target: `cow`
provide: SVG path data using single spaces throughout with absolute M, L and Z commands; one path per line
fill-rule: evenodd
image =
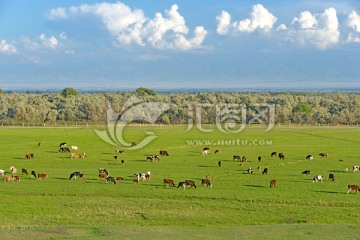
M 150 180 L 151 176 L 151 175 L 150 171 L 149 171 L 145 173 L 145 178 L 146 180 Z
M 124 150 L 121 150 L 117 149 L 115 150 L 116 154 L 119 154 L 124 153 Z
M 313 155 L 307 155 L 306 158 L 306 160 L 313 160 Z
M 13 178 L 11 176 L 5 175 L 4 177 L 4 181 L 11 182 L 9 181 L 13 181 Z
M 166 185 L 172 186 L 175 187 L 175 184 L 173 180 L 171 179 L 163 179 L 164 187 L 166 187 Z
M 66 146 L 66 142 L 63 142 L 59 144 L 60 149 L 61 148 L 65 148 Z
M 71 146 L 71 150 L 77 151 L 78 150 L 79 150 L 78 146 Z
M 313 179 L 313 183 L 316 182 L 320 182 L 318 181 L 323 182 L 323 176 L 321 175 L 315 175 Z
M 79 172 L 78 172 L 74 172 L 70 174 L 69 180 L 75 180 L 78 176 L 79 178 L 81 173 Z
M 34 154 L 30 153 L 31 154 L 25 154 L 24 158 L 27 159 L 33 159 L 34 158 Z
M 16 174 L 17 172 L 17 168 L 15 166 L 11 166 L 10 169 L 11 174 Z
M 1 176 L 5 176 L 6 175 L 5 170 L 0 169 L 0 174 Z
M 154 161 L 155 160 L 159 161 L 160 159 L 158 155 L 153 155 L 155 156 L 147 156 L 146 159 L 149 160 L 150 160 L 150 162 Z
M 37 176 L 36 172 L 35 171 L 31 171 L 31 176 L 32 178 L 36 178 Z
M 139 183 L 139 179 L 133 179 L 133 183 L 137 183 L 138 184 Z
M 118 182 L 123 181 L 123 178 L 121 177 L 117 177 L 116 180 Z
M 220 154 L 220 150 L 215 150 L 215 154 Z
M 40 147 L 41 146 L 41 142 L 39 142 L 37 146 Z
M 75 153 L 71 153 L 70 159 L 71 158 L 79 158 L 79 154 Z
M 311 174 L 311 171 L 310 170 L 306 170 L 301 173 L 304 174 L 307 176 Z
M 121 164 L 124 165 L 125 164 L 125 160 L 121 160 Z
M 203 149 L 201 155 L 208 155 L 210 152 L 210 148 L 206 147 L 204 148 Z
M 58 151 L 58 152 L 65 153 L 70 153 L 70 149 L 66 147 L 61 147 Z
M 169 156 L 168 152 L 164 150 L 160 150 L 159 155 L 162 156 Z
M 335 174 L 330 173 L 329 175 L 329 179 L 330 181 L 334 181 L 335 180 L 334 175 Z
M 105 174 L 109 175 L 109 172 L 104 168 L 99 168 L 98 172 L 99 174 L 103 173 L 107 173 Z
M 276 179 L 272 179 L 270 182 L 270 188 L 274 188 L 276 186 L 277 180 Z
M 116 182 L 114 178 L 115 177 L 107 176 L 106 179 L 106 183 L 112 183 L 116 184 Z
M 178 189 L 183 188 L 185 191 L 186 187 L 186 183 L 184 182 L 179 182 L 178 186 L 177 187 Z
M 201 185 L 207 184 L 206 185 L 206 186 L 211 187 L 212 187 L 212 185 L 210 181 L 211 180 L 206 179 L 202 179 L 201 181 Z
M 264 174 L 268 174 L 268 168 L 264 168 L 263 173 L 262 171 L 262 176 Z
M 135 147 L 137 144 L 137 142 L 132 142 L 131 145 L 131 147 Z
M 262 168 L 260 164 L 257 168 L 258 171 L 261 172 Z
M 221 167 L 221 161 L 218 161 L 218 167 Z
M 326 153 L 320 153 L 319 156 L 322 157 L 327 157 L 329 155 Z
M 108 174 L 104 172 L 103 172 L 99 174 L 99 178 L 102 179 L 103 179 L 109 176 L 108 175 Z
M 186 180 L 185 183 L 186 186 L 189 185 L 191 189 L 193 186 L 196 190 L 196 185 L 194 181 L 190 180 Z
M 116 155 L 115 154 L 113 158 L 116 160 L 117 160 L 118 156 Z
M 239 155 L 233 155 L 233 162 L 235 160 L 239 160 L 240 162 L 241 158 Z
M 248 158 L 245 156 L 243 156 L 241 160 L 243 162 L 247 162 Z
M 358 192 L 360 187 L 357 185 L 348 185 L 348 193 L 347 191 L 348 195 L 351 190 L 355 191 L 356 194 Z
M 26 169 L 22 168 L 22 172 L 23 176 L 24 174 L 28 175 L 28 171 Z
M 261 162 L 262 161 L 262 157 L 260 156 L 258 156 L 258 162 Z
M 250 167 L 251 168 L 247 169 L 247 173 L 250 174 L 254 173 L 253 172 L 252 168 Z
M 47 174 L 41 173 L 40 172 L 37 176 L 39 180 L 40 179 L 41 180 L 46 178 L 47 176 Z
M 271 155 L 271 157 L 276 157 L 277 153 L 278 152 L 272 152 Z
M 280 160 L 283 160 L 285 158 L 284 153 L 279 153 L 278 156 Z
M 353 166 L 353 172 L 359 172 L 360 170 L 360 166 Z
M 144 173 L 135 173 L 134 176 L 137 177 L 138 180 L 140 180 L 140 178 L 144 181 L 146 178 Z
M 86 158 L 87 157 L 87 153 L 83 153 L 79 156 L 82 158 Z
M 15 174 L 13 174 L 12 177 L 13 181 L 17 181 L 20 182 L 21 178 L 21 177 Z

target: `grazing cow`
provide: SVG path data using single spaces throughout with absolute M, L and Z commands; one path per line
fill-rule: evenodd
M 99 174 L 103 173 L 107 173 L 105 174 L 109 175 L 109 172 L 104 168 L 99 168 L 98 172 Z
M 71 158 L 79 158 L 79 154 L 75 153 L 71 153 L 70 159 Z
M 137 145 L 137 142 L 132 142 L 131 145 L 131 147 L 133 147 Z
M 301 173 L 304 174 L 307 176 L 311 174 L 311 171 L 310 170 L 306 170 Z
M 271 155 L 271 157 L 276 157 L 277 153 L 278 152 L 272 152 Z
M 87 157 L 87 153 L 83 153 L 79 156 L 82 158 L 86 158 Z
M 252 168 L 250 167 L 251 168 L 247 169 L 247 173 L 250 174 L 254 173 L 253 172 Z
M 124 165 L 125 164 L 125 160 L 121 160 L 121 164 Z
M 201 155 L 208 155 L 210 152 L 210 148 L 206 147 L 204 148 L 203 149 Z
M 177 187 L 179 190 L 181 188 L 185 190 L 186 188 L 186 183 L 184 182 L 179 182 L 178 186 Z
M 138 184 L 139 183 L 139 179 L 133 179 L 133 183 L 137 183 Z
M 347 166 L 345 169 L 345 172 L 348 172 L 349 170 L 349 168 Z
M 320 153 L 319 156 L 323 157 L 327 157 L 329 155 L 326 153 Z
M 283 160 L 285 157 L 283 153 L 279 153 L 278 156 L 280 160 Z
M 262 171 L 262 176 L 264 174 L 268 174 L 268 168 L 264 168 L 263 173 Z
M 243 162 L 247 162 L 248 158 L 245 156 L 243 156 L 241 160 Z
M 82 173 L 80 173 L 79 176 L 80 179 L 84 179 L 84 174 Z
M 17 172 L 17 168 L 15 166 L 11 166 L 10 169 L 11 174 L 16 174 Z
M 116 182 L 114 178 L 114 177 L 109 176 L 107 177 L 106 178 L 106 183 L 112 183 L 116 184 Z
M 215 154 L 219 154 L 220 152 L 220 150 L 215 150 Z
M 137 177 L 138 180 L 140 180 L 140 177 L 143 181 L 146 180 L 145 174 L 143 173 L 135 173 L 134 176 Z
M 5 170 L 0 169 L 0 174 L 1 176 L 5 176 L 6 175 Z
M 123 178 L 121 177 L 117 177 L 116 180 L 118 182 L 123 181 Z
M 151 160 L 149 161 L 151 162 L 155 160 L 159 161 L 160 159 L 158 155 L 153 155 L 155 156 L 147 156 L 147 160 Z
M 240 162 L 241 158 L 239 155 L 233 155 L 233 162 L 235 160 L 239 160 Z
M 34 154 L 30 153 L 31 154 L 25 154 L 24 158 L 27 159 L 33 159 L 34 158 Z
M 262 158 L 261 156 L 258 156 L 258 162 L 261 162 Z
M 35 171 L 31 171 L 31 176 L 32 178 L 36 178 L 37 176 L 36 172 Z
M 65 153 L 70 153 L 70 149 L 66 147 L 61 147 L 58 152 Z
M 259 172 L 263 169 L 262 168 L 260 164 L 257 168 L 257 169 Z
M 313 155 L 307 155 L 306 158 L 306 160 L 313 160 Z
M 106 178 L 108 175 L 107 173 L 103 172 L 99 174 L 99 178 L 102 179 Z
M 41 180 L 46 178 L 47 176 L 47 174 L 41 173 L 40 172 L 37 176 L 39 177 L 37 178 Z
M 5 175 L 4 177 L 4 181 L 11 182 L 9 181 L 13 181 L 13 178 L 11 176 Z
M 272 179 L 270 182 L 270 188 L 274 188 L 276 185 L 277 180 L 276 179 Z
M 348 193 L 347 191 L 348 195 L 351 190 L 355 191 L 356 194 L 358 192 L 360 187 L 357 185 L 348 185 Z
M 360 170 L 360 166 L 353 166 L 353 172 L 359 172 Z
M 75 150 L 75 151 L 79 150 L 78 146 L 71 146 L 71 150 Z
M 186 180 L 185 183 L 186 186 L 189 185 L 191 189 L 193 186 L 196 190 L 196 185 L 194 181 L 190 180 Z
M 202 179 L 201 181 L 201 185 L 207 184 L 206 185 L 206 186 L 211 187 L 212 187 L 212 185 L 210 181 L 211 180 L 206 179 Z
M 70 174 L 69 180 L 75 180 L 78 176 L 79 178 L 81 173 L 79 172 L 78 172 L 74 172 Z
M 38 144 L 38 147 L 42 146 L 41 145 L 40 141 Z
M 28 171 L 26 169 L 22 168 L 22 174 L 24 174 L 28 175 Z
M 316 182 L 320 182 L 318 181 L 323 182 L 323 176 L 321 175 L 315 175 L 313 179 L 313 183 Z
M 151 175 L 150 171 L 149 171 L 145 173 L 145 178 L 146 180 L 150 180 L 151 176 Z
M 124 150 L 121 150 L 117 149 L 115 150 L 116 154 L 119 154 L 124 153 Z
M 221 161 L 218 161 L 218 167 L 221 167 Z
M 113 158 L 116 160 L 117 160 L 118 156 L 116 155 L 115 154 Z
M 164 150 L 160 150 L 160 153 L 159 151 L 160 156 L 169 156 L 168 152 Z
M 18 181 L 18 183 L 21 179 L 21 177 L 17 175 L 13 174 L 12 177 L 13 181 Z
M 65 148 L 66 146 L 66 142 L 63 142 L 59 144 L 60 149 L 61 148 Z
M 171 179 L 163 179 L 164 185 L 165 188 L 166 186 L 167 185 L 175 187 L 175 184 L 173 180 Z
M 329 175 L 329 179 L 330 181 L 334 181 L 335 180 L 334 175 L 335 174 L 330 173 Z
M 206 178 L 206 179 L 211 180 L 211 175 L 207 175 Z

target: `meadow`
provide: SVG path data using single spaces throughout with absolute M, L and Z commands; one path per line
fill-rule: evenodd
M 146 239 L 151 235 L 153 239 L 229 239 L 257 239 L 261 238 L 280 239 L 287 237 L 301 239 L 313 239 L 320 236 L 330 239 L 340 239 L 359 238 L 360 228 L 359 194 L 347 193 L 347 184 L 360 184 L 360 173 L 352 173 L 352 166 L 359 165 L 360 127 L 277 127 L 265 133 L 260 127 L 247 127 L 244 131 L 234 134 L 223 133 L 215 128 L 207 127 L 213 132 L 203 132 L 195 127 L 189 131 L 180 126 L 144 126 L 140 127 L 127 127 L 124 136 L 125 140 L 140 142 L 146 136 L 145 131 L 154 132 L 158 137 L 145 147 L 137 150 L 127 149 L 114 160 L 116 147 L 105 142 L 97 136 L 93 128 L 27 128 L 5 127 L 0 129 L 0 168 L 8 172 L 11 166 L 16 166 L 21 177 L 21 182 L 0 182 L 1 204 L 0 213 L 2 217 L 0 229 L 3 239 Z M 163 178 L 172 178 L 176 183 L 189 179 L 197 182 L 197 188 L 183 190 L 163 185 Z M 70 154 L 58 152 L 60 142 L 66 142 L 68 146 L 75 145 L 79 147 L 78 153 L 87 152 L 88 158 L 70 158 Z M 108 184 L 98 178 L 98 168 L 106 168 L 112 176 L 125 178 L 121 183 Z M 151 179 L 133 185 L 134 173 L 151 171 Z M 43 180 L 32 178 L 28 175 L 21 175 L 21 168 L 49 175 Z M 158 154 L 160 150 L 168 150 L 169 156 L 160 157 L 160 161 L 146 161 L 146 156 Z M 69 180 L 69 174 L 77 170 L 85 174 L 85 179 Z M 211 176 L 212 187 L 201 186 L 200 181 L 207 176 Z M 248 162 L 233 161 L 232 155 L 247 155 Z M 269 156 L 274 151 L 285 153 L 285 160 Z M 324 175 L 324 182 L 313 183 L 312 178 L 316 174 Z M 211 152 L 207 157 L 200 154 L 203 147 L 210 147 Z M 267 175 L 256 170 L 259 165 L 270 170 Z M 277 179 L 276 188 L 269 188 L 270 179 Z M 34 153 L 34 159 L 23 159 L 26 153 Z M 311 170 L 311 176 L 301 175 L 303 170 Z M 335 182 L 328 180 L 329 172 L 335 175 Z M 330 156 L 322 158 L 317 154 L 325 151 Z M 315 155 L 313 160 L 305 160 L 308 154 Z M 246 173 L 249 166 L 254 170 L 253 174 Z M 214 154 L 215 149 L 220 149 L 220 154 Z M 262 161 L 258 163 L 257 156 L 262 156 Z M 345 172 L 347 166 L 351 171 Z

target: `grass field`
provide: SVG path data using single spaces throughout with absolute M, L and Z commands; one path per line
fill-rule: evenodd
M 360 174 L 352 172 L 352 165 L 359 165 L 360 128 L 352 127 L 276 128 L 267 132 L 257 128 L 247 128 L 238 134 L 224 134 L 214 128 L 213 132 L 205 133 L 195 128 L 187 132 L 185 127 L 164 126 L 160 127 L 127 127 L 124 138 L 128 141 L 141 141 L 145 136 L 144 130 L 155 132 L 158 137 L 144 148 L 135 151 L 127 150 L 117 160 L 113 159 L 116 147 L 106 143 L 97 136 L 93 128 L 0 128 L 0 168 L 8 172 L 11 166 L 16 166 L 22 178 L 20 182 L 0 182 L 1 204 L 0 213 L 2 217 L 0 227 L 3 239 L 147 239 L 149 234 L 155 239 L 229 239 L 257 239 L 266 237 L 271 239 L 296 238 L 314 239 L 320 236 L 330 239 L 359 239 L 360 227 L 359 194 L 347 193 L 347 184 L 360 184 Z M 163 178 L 173 178 L 176 183 L 189 179 L 197 182 L 197 188 L 182 190 L 170 187 L 163 188 Z M 58 153 L 59 143 L 65 141 L 69 146 L 76 145 L 80 148 L 79 153 L 87 152 L 88 158 L 71 159 L 68 153 Z M 124 178 L 123 182 L 116 184 L 108 184 L 98 178 L 99 167 L 107 169 L 111 176 Z M 48 178 L 40 180 L 21 174 L 22 168 L 48 174 Z M 152 171 L 151 180 L 133 184 L 134 173 Z M 145 156 L 158 154 L 159 150 L 167 150 L 170 156 L 160 158 L 159 162 L 147 162 Z M 85 179 L 69 180 L 69 174 L 77 170 L 85 174 Z M 213 187 L 200 186 L 201 179 L 211 174 Z M 246 155 L 249 160 L 246 164 L 232 159 L 233 155 Z M 272 151 L 285 153 L 285 160 L 269 157 Z M 312 183 L 312 177 L 317 174 L 324 175 L 324 183 Z M 260 165 L 269 169 L 269 173 L 265 176 L 255 169 Z M 212 152 L 207 156 L 200 156 L 202 148 L 209 146 Z M 23 159 L 26 153 L 33 153 L 36 158 L 28 160 Z M 269 188 L 270 179 L 277 179 L 276 188 Z M 319 152 L 326 152 L 330 155 L 324 159 L 318 156 Z M 335 175 L 335 182 L 328 181 L 329 172 Z M 312 171 L 309 177 L 300 173 L 308 169 Z M 308 154 L 314 155 L 314 160 L 304 160 Z M 253 175 L 245 172 L 250 166 L 254 171 Z M 214 155 L 214 149 L 221 149 L 221 154 Z M 262 156 L 261 164 L 257 160 L 257 156 Z M 121 164 L 120 159 L 125 159 L 125 165 Z M 349 166 L 349 173 L 343 170 Z M 223 164 L 219 168 L 218 160 Z

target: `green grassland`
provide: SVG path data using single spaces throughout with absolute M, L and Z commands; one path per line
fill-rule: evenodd
M 202 132 L 195 127 L 188 132 L 185 127 L 173 126 L 151 127 L 126 127 L 124 138 L 129 142 L 135 141 L 140 142 L 146 135 L 145 131 L 154 132 L 158 137 L 144 148 L 137 150 L 127 150 L 114 161 L 116 147 L 106 143 L 97 136 L 93 128 L 0 128 L 0 168 L 8 172 L 11 166 L 16 166 L 22 179 L 18 182 L 0 182 L 1 204 L 0 212 L 1 216 L 0 231 L 5 239 L 103 239 L 145 239 L 149 233 L 156 239 L 227 239 L 231 237 L 237 239 L 256 239 L 265 237 L 276 239 L 295 236 L 299 239 L 305 238 L 310 239 L 321 236 L 331 239 L 359 238 L 360 228 L 359 194 L 347 193 L 347 184 L 360 184 L 360 173 L 352 173 L 352 165 L 359 165 L 360 127 L 310 127 L 276 128 L 266 132 L 255 126 L 235 134 L 227 134 L 209 126 L 210 132 Z M 176 183 L 189 179 L 197 182 L 197 188 L 183 190 L 163 186 L 163 178 L 172 178 Z M 73 159 L 68 153 L 58 153 L 59 143 L 65 141 L 68 146 L 77 145 L 80 153 L 87 152 L 88 158 Z M 125 180 L 115 185 L 106 183 L 98 178 L 99 167 L 106 168 L 114 178 L 120 176 Z M 41 180 L 21 174 L 22 168 L 48 174 L 48 178 Z M 133 184 L 134 173 L 151 171 L 151 180 Z M 167 150 L 170 156 L 160 158 L 159 162 L 146 162 L 146 156 L 158 154 L 160 150 Z M 69 180 L 69 174 L 77 170 L 85 174 L 85 179 Z M 211 175 L 213 187 L 200 186 L 201 179 Z M 232 159 L 233 155 L 246 155 L 249 160 L 246 164 Z M 285 153 L 285 160 L 269 157 L 272 151 Z M 312 177 L 317 174 L 324 175 L 324 183 L 312 183 Z M 263 175 L 256 169 L 260 165 L 269 169 L 268 175 Z M 209 146 L 212 152 L 207 156 L 200 155 L 202 148 Z M 28 160 L 24 159 L 25 153 L 33 153 L 36 158 Z M 269 188 L 270 179 L 277 179 L 276 188 Z M 330 155 L 324 159 L 317 155 L 321 152 L 326 152 Z M 335 175 L 335 182 L 328 181 L 329 172 Z M 311 176 L 301 175 L 302 171 L 311 169 Z M 308 154 L 314 155 L 314 160 L 304 160 Z M 253 175 L 245 172 L 250 166 L 254 171 Z M 221 149 L 221 154 L 214 155 L 214 149 Z M 261 164 L 257 160 L 257 156 L 262 156 Z M 218 167 L 218 160 L 223 164 Z M 351 171 L 345 172 L 347 166 Z M 121 164 L 123 158 L 126 164 Z

